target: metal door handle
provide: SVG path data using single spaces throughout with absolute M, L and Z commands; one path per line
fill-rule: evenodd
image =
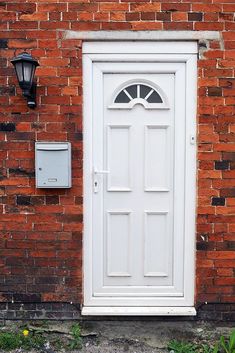
M 94 169 L 94 174 L 106 174 L 111 173 L 107 170 L 100 170 Z
M 99 177 L 96 175 L 101 174 L 107 174 L 110 172 L 106 170 L 97 170 L 95 167 L 93 170 L 93 187 L 94 193 L 98 193 L 99 189 Z

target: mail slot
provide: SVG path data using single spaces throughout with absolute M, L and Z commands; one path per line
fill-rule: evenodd
M 71 143 L 67 142 L 36 142 L 35 146 L 36 180 L 36 188 L 71 188 Z

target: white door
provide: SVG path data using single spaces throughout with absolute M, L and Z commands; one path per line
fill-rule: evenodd
M 119 59 L 99 54 L 84 54 L 84 75 L 89 72 L 90 81 L 87 85 L 84 77 L 85 93 L 85 234 L 84 260 L 85 270 L 85 297 L 83 313 L 118 313 L 155 314 L 168 307 L 167 312 L 181 312 L 170 308 L 180 307 L 183 314 L 194 312 L 181 307 L 193 307 L 193 285 L 194 279 L 193 264 L 194 260 L 192 231 L 194 231 L 194 193 L 195 175 L 194 170 L 195 158 L 194 154 L 195 146 L 194 116 L 187 106 L 187 88 L 193 95 L 195 87 L 188 88 L 187 59 L 169 62 L 153 58 L 152 54 L 146 55 L 145 59 L 136 56 L 134 61 L 129 54 L 119 54 Z M 191 59 L 195 59 L 195 55 L 190 55 Z M 187 224 L 189 215 L 191 224 Z M 89 126 L 86 120 L 90 118 Z M 190 74 L 195 74 L 195 69 Z

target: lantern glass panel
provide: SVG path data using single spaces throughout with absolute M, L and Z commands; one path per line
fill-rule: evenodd
M 23 64 L 22 62 L 18 62 L 15 64 L 15 68 L 17 76 L 19 82 L 23 82 Z
M 34 64 L 30 62 L 24 62 L 23 65 L 23 72 L 24 80 L 27 85 L 28 82 L 28 84 L 32 82 L 33 74 L 34 69 L 33 71 L 34 67 L 35 68 Z

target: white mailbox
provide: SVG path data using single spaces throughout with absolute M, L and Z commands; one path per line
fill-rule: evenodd
M 67 142 L 36 142 L 35 146 L 36 178 L 36 188 L 71 188 L 71 143 Z

